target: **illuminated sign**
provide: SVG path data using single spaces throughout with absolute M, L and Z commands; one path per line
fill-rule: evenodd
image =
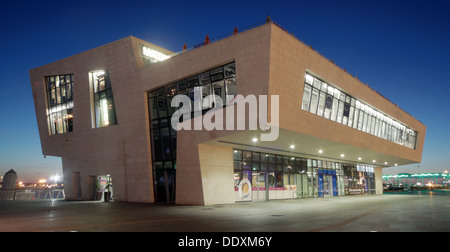
M 147 57 L 151 59 L 155 62 L 163 61 L 170 58 L 170 56 L 157 51 L 147 47 L 143 46 L 142 47 L 142 52 L 143 56 Z

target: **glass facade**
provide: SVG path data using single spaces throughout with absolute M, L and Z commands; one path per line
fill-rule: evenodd
M 266 153 L 235 149 L 233 150 L 235 201 L 259 201 L 279 199 L 315 198 L 320 197 L 332 197 L 348 195 L 375 194 L 375 185 L 374 170 L 373 166 L 349 164 L 337 162 Z
M 91 80 L 93 87 L 94 104 L 95 124 L 95 128 L 105 127 L 111 125 L 117 124 L 117 121 L 115 111 L 114 101 L 109 74 L 107 71 L 98 71 L 90 73 Z
M 73 131 L 73 84 L 74 80 L 72 74 L 63 75 L 49 76 L 45 78 L 46 83 L 47 99 L 47 115 L 50 135 L 61 134 Z
M 302 105 L 302 109 L 325 118 L 384 139 L 415 150 L 417 133 L 413 129 L 409 128 L 400 122 L 372 107 L 339 90 L 331 85 L 307 73 L 306 72 Z
M 173 114 L 178 108 L 171 107 L 172 99 L 179 94 L 184 94 L 190 98 L 189 105 L 192 119 L 196 110 L 201 110 L 203 114 L 214 107 L 223 106 L 227 104 L 216 104 L 215 99 L 207 96 L 214 94 L 222 98 L 222 100 L 228 104 L 232 102 L 225 99 L 227 95 L 236 95 L 236 77 L 235 64 L 234 62 L 201 73 L 168 85 L 148 93 L 148 98 L 152 152 L 153 169 L 154 177 L 155 201 L 160 202 L 175 202 L 175 190 L 176 154 L 177 134 L 171 125 L 171 118 Z

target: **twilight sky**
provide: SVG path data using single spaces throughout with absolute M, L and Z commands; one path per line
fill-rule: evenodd
M 61 0 L 57 1 L 5 0 L 0 3 L 0 122 L 0 176 L 12 168 L 19 174 L 19 180 L 32 182 L 56 174 L 62 175 L 61 158 L 51 157 L 43 158 L 40 144 L 28 70 L 111 42 L 132 35 L 173 51 L 180 51 L 185 42 L 189 48 L 203 41 L 207 33 L 211 39 L 231 33 L 235 27 L 243 28 L 265 20 L 267 15 L 301 40 L 338 65 L 401 107 L 427 126 L 427 130 L 422 164 L 383 169 L 385 174 L 435 172 L 450 170 L 450 114 L 449 110 L 450 76 L 450 1 L 413 1 L 379 0 L 349 1 L 310 1 L 264 1 L 229 0 L 223 1 L 114 1 L 71 1 Z

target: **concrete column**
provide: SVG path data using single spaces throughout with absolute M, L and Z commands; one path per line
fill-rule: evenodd
M 233 169 L 233 149 L 230 147 L 222 147 L 203 144 L 198 144 L 202 181 L 204 204 L 206 205 L 235 203 L 234 194 Z
M 374 167 L 375 174 L 374 172 L 375 178 L 376 194 L 378 195 L 382 195 L 383 193 L 383 188 L 382 171 L 382 167 Z

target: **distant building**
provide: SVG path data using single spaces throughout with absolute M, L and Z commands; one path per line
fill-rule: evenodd
M 94 200 L 104 188 L 114 188 L 114 200 L 133 202 L 164 202 L 204 205 L 279 199 L 330 197 L 360 194 L 383 194 L 382 168 L 421 162 L 426 126 L 381 95 L 300 41 L 278 25 L 270 21 L 219 40 L 201 44 L 181 53 L 175 53 L 132 36 L 48 64 L 29 71 L 43 155 L 62 157 L 66 199 Z M 264 96 L 279 101 L 279 106 L 267 105 L 266 127 L 252 128 L 249 122 L 255 120 L 261 121 L 261 113 L 246 113 L 243 118 L 228 112 L 238 110 L 238 97 L 257 96 L 260 102 Z M 222 112 L 226 122 L 244 123 L 245 129 L 230 128 L 225 123 L 216 125 L 228 130 L 179 130 L 171 124 L 211 120 L 210 111 Z M 277 140 L 265 141 L 259 137 L 275 131 L 279 133 Z M 177 95 L 187 98 L 181 108 Z M 181 110 L 182 117 L 171 120 Z M 272 113 L 273 107 L 279 107 L 278 112 Z
M 15 189 L 16 189 L 17 177 L 18 177 L 16 172 L 12 169 L 10 171 L 6 172 L 4 176 L 3 177 L 3 183 L 2 188 L 0 192 L 0 200 L 10 200 L 14 199 Z
M 3 177 L 3 185 L 2 189 L 16 189 L 17 179 L 17 174 L 12 168 L 10 171 L 6 172 L 4 176 Z

